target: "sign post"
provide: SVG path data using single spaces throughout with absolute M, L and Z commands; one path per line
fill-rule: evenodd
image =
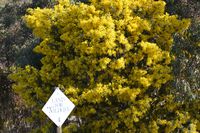
M 62 133 L 62 128 L 61 127 L 57 127 L 57 133 Z
M 57 87 L 54 92 L 48 100 L 47 102 L 42 109 L 42 110 L 57 126 L 57 133 L 62 133 L 62 129 L 61 127 L 62 125 L 69 115 L 74 108 L 75 106 L 64 94 L 61 90 Z

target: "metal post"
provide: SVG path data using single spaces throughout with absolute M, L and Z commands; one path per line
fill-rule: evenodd
M 62 127 L 57 127 L 57 133 L 62 133 Z

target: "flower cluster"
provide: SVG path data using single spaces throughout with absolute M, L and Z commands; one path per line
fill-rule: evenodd
M 35 36 L 40 37 L 43 41 L 34 50 L 44 56 L 41 61 L 43 65 L 40 70 L 31 69 L 27 68 L 11 76 L 16 82 L 14 89 L 19 93 L 27 88 L 37 95 L 44 93 L 51 92 L 50 86 L 62 85 L 66 94 L 75 103 L 77 108 L 73 114 L 82 120 L 81 130 L 95 132 L 142 132 L 149 131 L 155 133 L 159 131 L 174 131 L 182 125 L 186 123 L 187 118 L 183 118 L 181 113 L 175 113 L 168 119 L 163 117 L 168 115 L 168 108 L 172 107 L 171 112 L 176 111 L 176 104 L 170 101 L 166 89 L 162 86 L 172 79 L 170 63 L 171 59 L 170 51 L 172 46 L 173 36 L 177 32 L 181 33 L 189 27 L 189 20 L 180 20 L 174 15 L 171 16 L 165 12 L 165 2 L 162 0 L 91 0 L 89 4 L 78 3 L 72 4 L 67 0 L 60 0 L 59 4 L 55 5 L 53 9 L 30 9 L 24 19 L 28 26 L 32 29 Z M 27 91 L 24 97 L 28 101 L 37 103 L 38 98 L 43 102 L 46 96 L 41 96 L 36 99 L 32 99 L 30 94 Z M 26 82 L 28 76 L 22 73 L 30 73 L 33 78 L 30 82 Z M 41 92 L 35 88 L 40 87 Z M 36 75 L 32 71 L 37 71 Z M 173 121 L 177 124 L 172 125 Z M 164 106 L 167 108 L 160 108 Z

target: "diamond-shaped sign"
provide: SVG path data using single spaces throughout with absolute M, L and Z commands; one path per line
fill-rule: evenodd
M 59 127 L 61 127 L 64 122 L 74 108 L 75 106 L 62 92 L 59 88 L 56 88 L 56 89 L 47 102 L 42 109 L 42 110 L 55 124 Z

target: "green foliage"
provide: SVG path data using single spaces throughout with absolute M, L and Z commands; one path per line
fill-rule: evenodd
M 180 16 L 178 17 L 184 17 L 191 18 L 191 22 L 192 22 L 190 27 L 186 34 L 184 36 L 176 35 L 174 38 L 174 45 L 172 49 L 172 53 L 176 56 L 176 58 L 173 63 L 174 82 L 173 83 L 174 90 L 172 90 L 175 95 L 177 101 L 181 103 L 182 103 L 184 108 L 189 111 L 193 118 L 200 119 L 200 116 L 197 110 L 200 110 L 199 106 L 200 102 L 200 77 L 199 79 L 200 71 L 200 45 L 199 47 L 200 39 L 200 18 L 199 20 L 200 14 L 200 1 L 196 0 L 185 1 L 181 0 L 180 1 L 176 1 L 173 5 L 167 4 L 167 10 L 172 14 L 176 13 Z M 197 126 L 198 130 L 200 130 L 200 123 L 198 122 Z
M 39 41 L 32 36 L 31 30 L 28 29 L 22 21 L 21 18 L 25 13 L 26 8 L 31 5 L 27 4 L 21 4 L 23 5 L 14 4 L 7 4 L 0 12 L 1 15 L 0 20 L 0 28 L 1 26 L 0 34 L 1 38 L 0 39 L 0 64 L 2 64 L 6 67 L 10 67 L 14 64 L 24 67 L 26 64 L 30 64 L 34 66 L 35 66 L 39 65 L 38 60 L 41 59 L 36 57 L 39 55 L 34 54 L 32 51 L 33 48 Z M 24 51 L 25 49 L 30 52 L 26 55 Z M 33 61 L 29 59 L 34 58 L 34 61 Z M 22 57 L 26 57 L 24 58 L 22 60 Z
M 31 1 L 15 0 L 11 0 L 13 1 L 8 2 L 4 7 L 0 9 L 0 64 L 2 64 L 7 67 L 14 65 L 25 67 L 25 65 L 29 64 L 38 68 L 39 68 L 41 64 L 40 63 L 39 61 L 41 57 L 41 55 L 32 52 L 34 47 L 41 41 L 37 38 L 34 38 L 31 30 L 27 28 L 22 19 L 22 16 L 25 15 L 27 8 L 41 7 L 45 7 L 52 6 L 55 2 L 56 1 L 40 0 L 34 0 L 31 4 Z
M 10 67 L 14 65 L 24 67 L 29 64 L 39 69 L 41 55 L 33 53 L 33 47 L 40 42 L 39 39 L 33 37 L 31 30 L 26 27 L 21 17 L 25 14 L 27 8 L 36 6 L 28 0 L 25 1 L 21 0 L 10 0 L 4 1 L 5 3 L 1 0 L 0 4 L 0 92 L 1 90 L 0 97 L 0 132 L 30 132 L 30 129 L 34 127 L 38 123 L 34 122 L 30 123 L 31 122 L 27 123 L 26 118 L 31 115 L 31 108 L 26 108 L 22 103 L 22 101 L 11 88 L 11 81 L 6 77 L 10 72 Z M 49 3 L 44 3 L 46 4 L 42 6 L 45 6 Z
M 40 110 L 50 95 L 53 91 L 53 87 L 60 86 L 67 96 L 76 104 L 76 108 L 73 114 L 79 123 L 66 125 L 65 130 L 72 130 L 76 132 L 150 132 L 154 133 L 159 132 L 184 132 L 188 131 L 192 132 L 196 132 L 196 126 L 199 121 L 198 116 L 194 116 L 188 108 L 184 108 L 185 105 L 175 101 L 176 96 L 172 92 L 172 88 L 169 87 L 169 81 L 173 79 L 171 64 L 171 51 L 173 40 L 173 35 L 176 33 L 182 34 L 188 28 L 190 21 L 185 19 L 179 20 L 177 16 L 165 13 L 165 2 L 154 0 L 91 0 L 88 4 L 80 3 L 70 4 L 69 0 L 60 0 L 58 5 L 53 8 L 35 9 L 29 9 L 27 15 L 23 17 L 28 26 L 32 29 L 35 36 L 41 38 L 41 43 L 35 47 L 34 51 L 43 55 L 41 60 L 42 68 L 38 69 L 28 65 L 23 69 L 18 67 L 10 77 L 14 81 L 13 88 L 24 100 L 28 106 L 33 109 L 32 121 L 40 121 L 42 132 L 47 132 L 48 122 L 46 117 Z M 197 103 L 193 103 L 197 108 Z

